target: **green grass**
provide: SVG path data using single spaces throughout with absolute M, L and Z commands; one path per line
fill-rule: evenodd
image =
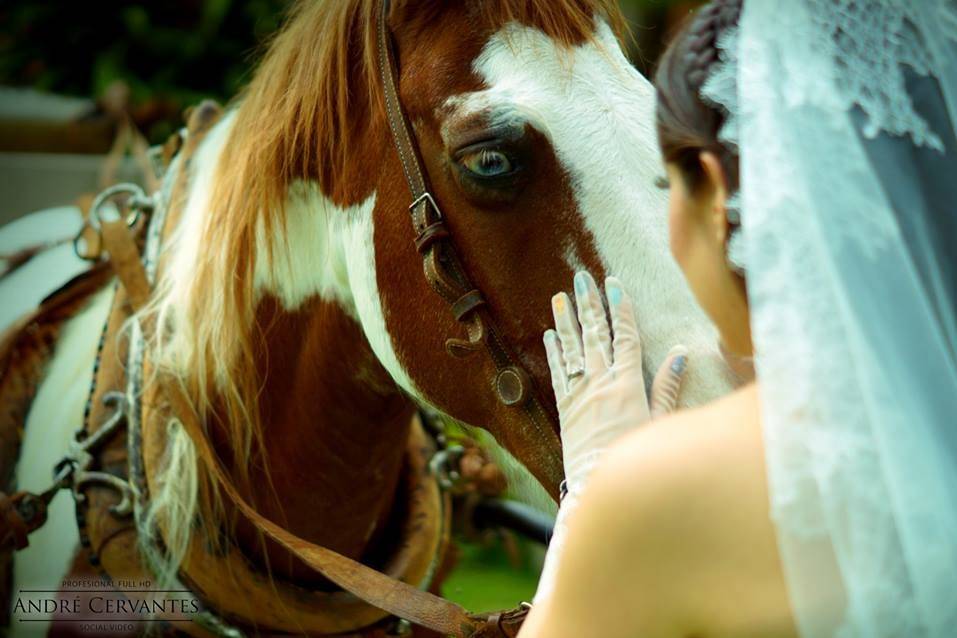
M 442 587 L 443 595 L 473 612 L 493 611 L 515 607 L 522 601 L 531 601 L 537 585 L 544 548 L 534 543 L 518 539 L 515 545 L 517 550 L 510 556 L 501 538 L 497 537 L 487 542 L 480 543 L 456 539 L 460 559 L 451 574 L 445 581 Z

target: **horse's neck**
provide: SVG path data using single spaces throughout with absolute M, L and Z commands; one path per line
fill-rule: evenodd
M 390 516 L 396 504 L 408 434 L 414 407 L 378 361 L 357 321 L 352 291 L 341 277 L 349 251 L 344 248 L 341 228 L 348 212 L 334 207 L 314 188 L 304 184 L 287 206 L 284 228 L 271 236 L 273 253 L 281 257 L 270 262 L 262 245 L 256 264 L 257 298 L 256 320 L 264 337 L 255 344 L 257 375 L 263 384 L 258 398 L 265 463 L 250 462 L 247 495 L 263 514 L 301 537 L 355 558 L 374 558 L 387 548 L 390 538 Z M 176 307 L 176 287 L 187 291 L 194 265 L 205 249 L 198 241 L 219 161 L 235 120 L 228 113 L 209 134 L 195 156 L 191 190 L 178 227 L 179 244 L 171 257 L 172 289 L 168 305 Z M 272 545 L 263 546 L 257 534 L 240 519 L 236 529 L 237 540 L 250 555 L 262 560 L 264 550 L 275 573 L 303 581 L 312 573 L 296 565 L 285 552 Z M 229 437 L 220 436 L 216 443 L 224 460 L 233 458 Z
M 357 324 L 335 303 L 316 298 L 290 313 L 276 300 L 267 297 L 258 310 L 260 325 L 273 326 L 267 333 L 257 360 L 264 383 L 260 402 L 267 469 L 252 467 L 249 495 L 262 513 L 297 535 L 355 558 L 374 557 L 388 543 L 390 519 L 396 500 L 413 405 L 398 389 L 374 356 Z M 297 569 L 282 551 L 272 546 L 267 550 L 270 565 L 280 574 L 300 580 L 309 572 Z M 237 538 L 248 552 L 261 557 L 262 549 L 252 530 L 239 525 Z

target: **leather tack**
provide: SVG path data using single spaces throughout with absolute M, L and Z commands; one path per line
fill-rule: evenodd
M 169 136 L 162 146 L 161 156 L 164 167 L 168 167 L 174 158 L 183 147 L 184 141 L 182 134 L 178 131 Z
M 447 354 L 457 359 L 464 359 L 470 357 L 478 351 L 478 347 L 467 340 L 454 338 L 447 338 L 445 345 Z
M 452 306 L 452 312 L 457 321 L 462 321 L 465 316 L 476 308 L 486 303 L 480 291 L 476 289 L 472 289 L 460 297 Z
M 497 375 L 495 381 L 495 387 L 497 395 L 501 403 L 508 406 L 516 406 L 523 405 L 528 397 L 528 392 L 530 381 L 526 372 L 520 368 L 513 366 L 502 369 Z
M 425 227 L 418 235 L 415 241 L 416 248 L 418 252 L 423 253 L 431 247 L 436 241 L 449 238 L 449 233 L 443 222 L 440 220 Z
M 17 504 L 18 497 L 23 498 L 24 492 L 10 497 L 0 491 L 0 522 L 3 526 L 4 533 L 0 538 L 0 551 L 17 550 L 23 549 L 29 545 L 28 535 L 31 529 L 24 517 L 18 509 Z M 46 520 L 45 505 L 42 515 L 36 515 L 31 517 L 42 522 Z M 44 505 L 41 500 L 40 505 Z

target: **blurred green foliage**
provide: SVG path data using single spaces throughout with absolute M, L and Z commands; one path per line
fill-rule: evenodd
M 251 52 L 279 26 L 286 0 L 164 0 L 147 4 L 122 0 L 108 0 L 94 3 L 56 2 L 10 2 L 0 5 L 0 82 L 7 84 L 27 84 L 43 89 L 78 94 L 98 94 L 114 79 L 123 78 L 130 84 L 135 96 L 142 98 L 158 93 L 182 93 L 193 97 L 211 94 L 224 98 L 236 91 L 248 69 Z
M 178 120 L 181 109 L 208 96 L 224 102 L 238 91 L 248 76 L 257 48 L 278 28 L 287 0 L 163 0 L 145 3 L 122 0 L 101 0 L 97 2 L 58 2 L 29 0 L 0 2 L 0 84 L 35 87 L 40 90 L 82 96 L 100 96 L 113 81 L 124 80 L 131 89 L 131 103 L 139 108 L 134 114 L 139 124 L 150 129 L 172 117 Z M 166 136 L 169 127 L 162 125 L 160 130 L 148 130 L 153 142 Z
M 536 590 L 544 551 L 542 546 L 513 535 L 509 537 L 489 538 L 482 542 L 458 538 L 455 543 L 458 559 L 453 570 L 442 584 L 442 594 L 472 611 L 481 612 L 513 608 L 523 601 L 531 601 Z
M 124 0 L 100 0 L 96 2 L 66 2 L 50 0 L 6 0 L 0 3 L 0 85 L 31 86 L 44 91 L 83 96 L 99 97 L 112 82 L 122 79 L 130 86 L 135 120 L 154 142 L 164 138 L 184 107 L 208 96 L 224 102 L 237 93 L 249 75 L 260 48 L 281 23 L 284 11 L 291 0 L 158 0 L 147 2 Z M 646 72 L 657 57 L 667 25 L 698 2 L 694 0 L 622 0 L 622 6 L 635 29 L 637 47 L 633 55 L 640 69 Z

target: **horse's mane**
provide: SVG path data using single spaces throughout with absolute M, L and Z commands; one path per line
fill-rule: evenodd
M 301 181 L 318 183 L 321 192 L 338 203 L 349 197 L 340 184 L 350 168 L 348 160 L 358 137 L 384 120 L 384 110 L 376 63 L 376 13 L 380 0 L 301 0 L 294 5 L 251 80 L 234 105 L 235 118 L 216 170 L 209 202 L 202 224 L 192 271 L 170 285 L 179 287 L 171 328 L 182 347 L 175 348 L 175 369 L 202 414 L 222 426 L 236 456 L 230 460 L 239 481 L 248 480 L 246 473 L 264 436 L 257 401 L 264 381 L 257 369 L 257 351 L 264 329 L 256 323 L 255 267 L 258 260 L 294 259 L 274 238 L 284 237 L 284 212 L 292 186 Z M 565 47 L 591 39 L 595 29 L 594 16 L 600 15 L 621 35 L 625 23 L 616 0 L 483 0 L 474 5 L 475 17 L 494 29 L 511 21 L 534 26 Z M 447 4 L 442 0 L 401 0 L 392 2 L 394 15 L 421 26 L 440 16 Z

